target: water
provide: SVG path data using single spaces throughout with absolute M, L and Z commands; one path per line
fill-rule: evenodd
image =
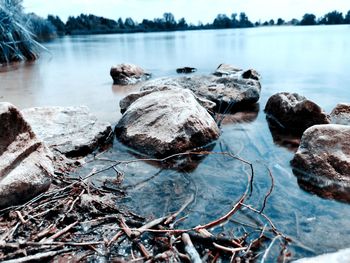
M 266 166 L 273 172 L 275 187 L 264 211 L 275 223 L 277 228 L 295 241 L 291 248 L 294 258 L 324 253 L 350 246 L 350 218 L 349 191 L 331 200 L 332 192 L 318 189 L 299 181 L 292 172 L 289 162 L 292 158 L 295 145 L 292 140 L 282 143 L 278 134 L 271 134 L 263 110 L 267 100 L 272 94 L 282 91 L 297 92 L 313 100 L 328 112 L 339 102 L 350 102 L 350 76 L 348 72 L 350 65 L 350 26 L 319 26 L 315 27 L 273 27 L 249 29 L 114 35 L 83 36 L 65 37 L 46 44 L 48 51 L 35 63 L 15 66 L 15 69 L 0 73 L 0 101 L 9 101 L 21 108 L 36 106 L 58 105 L 62 106 L 87 105 L 99 118 L 115 124 L 120 117 L 118 101 L 134 88 L 113 86 L 108 72 L 113 63 L 130 62 L 139 65 L 151 72 L 154 77 L 175 75 L 176 67 L 191 66 L 198 68 L 198 73 L 211 73 L 222 62 L 246 68 L 254 68 L 263 76 L 260 110 L 244 115 L 244 120 L 237 122 L 237 116 L 230 116 L 223 121 L 222 135 L 213 147 L 214 152 L 231 151 L 254 164 L 255 175 L 252 195 L 246 202 L 260 209 L 271 184 Z M 246 179 L 250 169 L 240 161 L 217 155 L 205 157 L 186 170 L 164 169 L 154 163 L 138 162 L 123 165 L 118 168 L 126 174 L 124 186 L 136 184 L 133 188 L 129 188 L 129 196 L 123 200 L 123 204 L 131 206 L 139 213 L 156 217 L 175 211 L 191 197 L 195 198 L 186 211 L 188 218 L 178 226 L 187 227 L 206 223 L 226 213 L 239 198 L 246 186 Z M 114 159 L 136 159 L 135 155 L 115 140 L 114 146 L 104 156 Z M 236 221 L 263 225 L 267 222 L 260 218 L 255 222 L 250 211 L 243 211 L 232 217 Z M 214 231 L 234 231 L 239 234 L 244 228 L 232 221 Z M 98 177 L 97 181 L 109 180 L 116 176 L 111 172 Z M 151 180 L 139 184 L 151 176 Z

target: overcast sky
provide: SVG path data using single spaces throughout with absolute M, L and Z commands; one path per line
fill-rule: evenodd
M 136 21 L 141 22 L 143 18 L 152 19 L 156 17 L 161 17 L 164 12 L 172 12 L 177 20 L 184 16 L 188 22 L 196 24 L 200 21 L 204 23 L 212 22 L 216 15 L 220 13 L 230 15 L 233 13 L 245 12 L 251 21 L 275 19 L 281 17 L 287 20 L 294 18 L 300 19 L 304 13 L 312 13 L 319 17 L 330 11 L 337 10 L 346 13 L 350 8 L 350 0 L 24 0 L 24 5 L 27 12 L 33 12 L 41 16 L 45 17 L 49 14 L 59 15 L 64 22 L 70 14 L 76 16 L 81 13 L 98 15 L 113 19 L 131 17 Z

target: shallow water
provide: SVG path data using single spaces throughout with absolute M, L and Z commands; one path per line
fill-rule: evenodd
M 123 62 L 135 63 L 147 69 L 154 77 L 175 75 L 176 67 L 191 66 L 198 68 L 198 73 L 210 73 L 222 62 L 246 68 L 254 68 L 263 76 L 259 111 L 227 117 L 223 122 L 222 135 L 213 147 L 213 152 L 230 151 L 253 163 L 255 172 L 252 196 L 246 202 L 260 209 L 271 184 L 266 166 L 270 168 L 274 177 L 274 190 L 264 211 L 274 222 L 277 228 L 294 240 L 292 250 L 294 258 L 323 253 L 350 246 L 350 218 L 349 191 L 345 190 L 344 194 L 336 196 L 337 200 L 333 200 L 331 190 L 317 189 L 297 179 L 292 172 L 289 163 L 292 158 L 296 143 L 294 138 L 288 138 L 283 143 L 280 135 L 270 132 L 263 109 L 269 96 L 280 91 L 297 92 L 313 100 L 328 112 L 339 102 L 350 102 L 350 76 L 348 72 L 350 65 L 350 26 L 318 26 L 314 27 L 273 27 L 249 29 L 114 35 L 83 36 L 65 37 L 46 44 L 49 51 L 42 54 L 41 58 L 35 63 L 15 66 L 9 71 L 0 73 L 0 101 L 9 101 L 21 108 L 36 106 L 58 105 L 63 106 L 86 105 L 100 118 L 115 124 L 120 117 L 118 101 L 133 88 L 113 86 L 109 73 L 111 65 Z M 131 206 L 139 213 L 156 217 L 175 211 L 193 195 L 195 200 L 186 211 L 188 218 L 178 226 L 187 227 L 206 223 L 226 213 L 245 190 L 249 168 L 240 161 L 217 155 L 211 155 L 191 164 L 191 168 L 179 170 L 161 168 L 153 163 L 137 162 L 118 167 L 125 173 L 124 186 L 137 184 L 129 189 L 129 196 L 123 200 L 123 204 Z M 135 155 L 115 140 L 114 146 L 103 156 L 114 159 L 136 159 Z M 233 217 L 235 221 L 264 225 L 266 221 L 255 222 L 248 211 L 242 211 Z M 239 233 L 243 231 L 242 226 L 232 221 L 216 230 Z M 99 177 L 97 181 L 110 180 L 116 174 L 109 172 Z M 151 180 L 139 184 L 151 176 Z

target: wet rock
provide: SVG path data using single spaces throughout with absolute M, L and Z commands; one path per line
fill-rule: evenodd
M 193 76 L 174 78 L 162 78 L 146 82 L 142 85 L 141 90 L 145 90 L 163 86 L 175 86 L 177 87 L 191 90 L 197 96 L 213 102 L 216 104 L 215 110 L 219 112 L 226 112 L 242 110 L 255 104 L 259 100 L 260 96 L 261 86 L 259 81 L 252 79 L 244 79 L 240 76 L 232 75 L 222 77 L 218 77 L 213 75 L 207 75 L 205 76 Z
M 216 76 L 223 77 L 221 76 L 237 75 L 244 71 L 240 68 L 227 64 L 220 64 L 216 70 L 213 74 Z
M 330 115 L 331 121 L 332 123 L 337 124 L 350 125 L 350 104 L 348 103 L 340 103 L 333 109 Z
M 350 126 L 334 124 L 327 125 L 316 125 L 306 130 L 302 136 L 300 145 L 291 163 L 292 164 L 294 173 L 298 176 L 321 176 L 333 180 L 350 182 Z
M 134 84 L 138 82 L 146 80 L 150 78 L 150 74 L 145 72 L 141 67 L 131 64 L 123 63 L 125 64 L 119 64 L 111 68 L 110 73 L 111 77 L 113 78 L 114 84 L 119 85 L 125 85 Z
M 197 101 L 190 91 L 182 89 L 168 89 L 170 90 L 157 91 L 153 92 L 138 99 L 130 105 L 118 123 L 115 130 L 117 136 L 119 140 L 129 146 L 149 155 L 156 156 L 167 156 L 176 153 L 180 153 L 197 147 L 206 145 L 219 137 L 220 132 L 214 120 L 206 110 Z
M 39 138 L 45 142 L 53 151 L 57 151 L 67 157 L 82 157 L 109 143 L 113 137 L 112 126 L 108 123 L 98 121 L 96 117 L 89 113 L 88 107 L 81 106 L 83 107 L 41 107 L 26 109 L 22 111 L 23 114 Z
M 285 129 L 292 131 L 296 133 L 301 133 L 308 128 L 314 125 L 321 124 L 326 124 L 330 123 L 327 114 L 315 103 L 296 93 L 292 93 L 282 92 L 283 93 L 278 93 L 270 97 L 266 105 L 265 110 L 267 114 L 267 118 L 271 121 L 275 122 L 280 128 Z
M 16 107 L 9 103 L 0 103 L 0 194 L 0 208 L 20 204 L 45 191 L 49 188 L 51 181 L 51 177 L 53 173 L 52 154 L 40 140 L 36 136 L 29 125 L 24 119 L 22 115 Z
M 176 71 L 177 73 L 182 74 L 180 73 L 187 74 L 193 73 L 197 71 L 197 69 L 192 67 L 185 67 L 181 68 L 177 68 Z
M 350 248 L 346 249 L 342 249 L 338 251 L 333 253 L 329 253 L 321 255 L 315 257 L 299 259 L 300 260 L 293 261 L 293 263 L 340 263 L 349 262 L 350 260 Z
M 245 71 L 242 73 L 242 77 L 245 79 L 249 79 L 260 80 L 261 77 L 259 73 L 253 69 L 248 69 L 250 70 Z
M 181 85 L 180 87 L 177 83 L 173 83 L 169 85 L 162 85 L 148 86 L 141 89 L 141 91 L 132 93 L 120 100 L 120 105 L 121 113 L 124 113 L 130 105 L 138 99 L 151 93 L 161 91 L 174 89 L 176 90 L 181 89 Z M 216 106 L 217 105 L 213 102 L 201 97 L 196 96 L 193 92 L 192 94 L 200 104 L 209 111 L 212 112 Z

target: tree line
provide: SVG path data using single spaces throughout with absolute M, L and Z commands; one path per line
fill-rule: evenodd
M 312 14 L 305 14 L 300 20 L 294 19 L 289 21 L 279 18 L 276 21 L 272 19 L 264 22 L 259 21 L 254 23 L 250 21 L 247 15 L 243 11 L 240 14 L 234 13 L 230 16 L 223 14 L 218 14 L 212 23 L 204 24 L 200 22 L 196 25 L 190 24 L 183 18 L 177 21 L 172 13 L 164 13 L 163 17 L 150 20 L 144 19 L 139 23 L 129 17 L 124 20 L 120 18 L 116 20 L 106 18 L 93 15 L 88 15 L 82 14 L 76 17 L 70 16 L 65 24 L 58 16 L 49 15 L 46 20 L 54 27 L 59 35 L 74 34 L 88 34 L 111 33 L 155 32 L 166 31 L 209 29 L 238 28 L 244 28 L 261 26 L 286 25 L 323 25 L 350 24 L 350 9 L 345 16 L 341 12 L 335 11 L 330 12 L 319 18 Z

